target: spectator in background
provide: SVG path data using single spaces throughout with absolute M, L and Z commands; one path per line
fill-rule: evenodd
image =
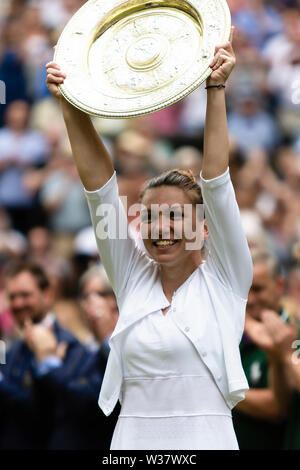
M 205 112 L 206 108 L 205 99 L 205 94 L 202 86 L 196 90 L 183 101 L 180 117 L 180 125 L 181 131 L 184 135 L 189 136 L 196 135 L 204 130 L 205 122 Z
M 12 228 L 10 219 L 7 213 L 0 207 L 0 258 L 7 259 L 20 256 L 21 257 L 24 255 L 27 247 L 27 242 L 26 237 L 17 231 Z
M 260 348 L 263 349 L 268 356 L 270 362 L 272 374 L 272 385 L 273 393 L 278 404 L 281 414 L 287 417 L 286 429 L 284 434 L 283 447 L 284 450 L 299 450 L 300 446 L 300 384 L 299 337 L 300 332 L 299 327 L 299 323 L 292 319 L 290 323 L 285 323 L 281 317 L 273 310 L 265 310 L 262 315 L 260 325 L 254 323 L 251 327 L 251 332 L 253 339 Z
M 53 154 L 51 161 L 51 167 L 41 188 L 40 193 L 40 200 L 44 210 L 48 213 L 49 227 L 56 233 L 71 234 L 73 235 L 82 229 L 90 225 L 90 218 L 87 204 L 82 191 L 82 185 L 80 181 L 73 161 L 70 157 L 60 154 Z
M 246 0 L 243 6 L 236 11 L 233 15 L 233 24 L 247 36 L 253 45 L 259 49 L 261 49 L 267 40 L 282 31 L 283 26 L 281 17 L 277 10 L 273 6 L 269 5 L 268 6 L 264 0 Z
M 58 256 L 53 248 L 53 239 L 50 232 L 47 228 L 43 227 L 33 227 L 28 234 L 28 247 L 27 256 L 28 260 L 40 266 L 47 272 L 48 276 L 53 272 L 57 272 L 57 274 L 65 275 L 65 276 L 69 273 L 70 267 L 66 259 Z
M 15 330 L 15 322 L 12 314 L 9 308 L 9 305 L 6 298 L 3 286 L 3 269 L 6 263 L 10 260 L 24 256 L 27 245 L 27 240 L 21 233 L 13 229 L 8 215 L 0 206 L 0 339 L 4 339 L 8 349 L 12 341 L 16 339 Z
M 108 341 L 116 325 L 119 314 L 116 299 L 103 266 L 95 265 L 87 270 L 82 276 L 79 283 L 82 310 L 87 319 L 91 332 L 91 337 L 86 345 L 93 349 L 98 348 L 102 346 L 104 350 L 109 351 Z
M 78 280 L 89 268 L 92 265 L 100 262 L 99 256 L 97 248 L 96 238 L 92 226 L 89 226 L 78 233 L 75 238 L 73 244 L 74 255 L 73 256 L 73 266 L 76 271 L 77 275 Z
M 11 344 L 16 338 L 15 323 L 12 313 L 9 308 L 9 306 L 5 292 L 3 288 L 3 268 L 5 264 L 5 257 L 0 256 L 0 340 L 4 340 L 6 345 L 6 349 L 7 351 Z
M 33 4 L 40 9 L 41 19 L 43 25 L 47 28 L 54 29 L 58 28 L 61 29 L 67 22 L 85 2 L 87 0 L 52 0 L 50 3 L 49 0 L 33 0 Z
M 284 290 L 284 283 L 279 266 L 275 258 L 267 252 L 256 250 L 253 254 L 254 273 L 252 286 L 249 294 L 246 317 L 245 332 L 240 346 L 242 362 L 250 388 L 245 395 L 245 400 L 239 403 L 233 411 L 233 421 L 239 444 L 241 450 L 268 449 L 282 449 L 284 436 L 284 420 L 285 416 L 271 387 L 269 379 L 270 366 L 267 355 L 256 344 L 256 332 L 261 326 L 263 312 L 268 309 L 274 310 L 285 322 L 288 318 L 288 313 L 282 310 L 280 301 Z
M 151 154 L 153 146 L 153 142 L 150 138 L 135 130 L 127 130 L 120 134 L 116 140 L 114 148 L 114 160 L 120 175 L 134 175 L 134 176 L 147 173 L 151 170 L 150 164 Z
M 8 352 L 6 365 L 1 366 L 0 385 L 0 406 L 1 424 L 0 449 L 98 449 L 102 447 L 107 436 L 100 418 L 100 413 L 97 409 L 97 398 L 101 384 L 106 360 L 101 352 L 96 355 L 89 352 L 69 333 L 61 328 L 55 320 L 55 316 L 51 311 L 52 295 L 48 279 L 40 267 L 30 264 L 17 263 L 7 268 L 5 286 L 10 305 L 21 334 L 21 339 L 15 342 Z
M 21 17 L 15 16 L 11 16 L 6 19 L 0 29 L 0 79 L 4 82 L 6 90 L 4 103 L 1 102 L 0 111 L 0 126 L 4 126 L 4 114 L 7 105 L 16 100 L 26 100 L 28 97 L 25 74 L 24 64 L 22 60 L 22 55 L 20 51 L 20 46 L 22 39 L 22 24 Z
M 53 247 L 53 238 L 49 230 L 43 227 L 35 227 L 28 232 L 28 249 L 26 258 L 31 262 L 40 266 L 46 273 L 54 293 L 54 298 L 58 299 L 64 296 L 64 289 L 71 275 L 71 266 L 69 261 L 56 253 Z
M 289 270 L 288 277 L 287 291 L 286 296 L 286 300 L 291 306 L 291 310 L 293 310 L 294 317 L 300 322 L 300 263 L 298 260 L 298 264 L 294 266 Z
M 191 170 L 193 174 L 194 174 L 198 181 L 200 180 L 200 174 L 202 167 L 203 156 L 201 152 L 197 149 L 193 147 L 189 146 L 185 146 L 179 148 L 174 152 L 173 161 L 174 168 L 178 168 L 184 170 Z
M 7 211 L 11 217 L 14 228 L 26 233 L 32 226 L 36 224 L 40 215 L 34 194 L 25 187 L 23 179 L 26 172 L 29 168 L 40 166 L 45 164 L 48 153 L 48 145 L 43 135 L 38 132 L 28 128 L 29 106 L 25 101 L 15 101 L 8 106 L 5 117 L 6 127 L 0 130 L 0 203 Z
M 282 14 L 284 22 L 284 31 L 267 42 L 263 51 L 263 55 L 269 64 L 268 83 L 272 90 L 276 93 L 279 103 L 279 108 L 278 119 L 286 135 L 296 139 L 299 134 L 300 123 L 299 102 L 300 66 L 300 13 L 299 8 L 290 8 L 283 10 Z
M 234 137 L 244 155 L 245 160 L 247 158 L 248 152 L 254 148 L 263 149 L 269 152 L 273 152 L 280 142 L 279 137 L 279 131 L 275 119 L 261 108 L 262 97 L 257 95 L 257 91 L 245 87 L 236 92 L 234 99 L 235 105 L 228 118 L 228 126 L 230 134 Z
M 91 336 L 85 344 L 85 346 L 99 354 L 99 358 L 100 368 L 104 374 L 106 366 L 106 361 L 110 352 L 109 341 L 110 337 L 114 330 L 118 319 L 119 313 L 115 296 L 106 273 L 102 265 L 93 265 L 80 277 L 79 286 L 80 302 L 83 314 L 89 326 L 91 332 Z M 101 411 L 105 433 L 102 434 L 108 449 L 110 446 L 111 440 L 117 421 L 118 416 L 120 412 L 120 405 L 118 404 L 112 414 L 104 417 Z
M 27 7 L 22 16 L 22 25 L 26 32 L 23 37 L 22 46 L 22 52 L 24 59 L 25 70 L 28 87 L 28 93 L 32 99 L 43 97 L 40 84 L 40 75 L 43 67 L 51 57 L 53 52 L 48 30 L 43 25 L 41 19 L 40 10 L 38 6 L 31 2 L 30 2 Z
M 144 183 L 153 173 L 153 169 L 151 167 L 151 155 L 153 148 L 153 143 L 152 139 L 134 130 L 127 130 L 120 135 L 116 140 L 114 150 L 114 159 L 116 166 L 118 169 L 118 183 L 121 196 L 126 196 L 128 208 L 134 204 L 138 203 L 140 194 Z
M 300 168 L 297 161 L 299 157 L 288 147 L 281 147 L 275 157 L 274 163 L 276 174 L 268 164 L 266 157 L 261 163 L 255 159 L 251 168 L 252 176 L 256 179 L 259 191 L 257 195 L 254 208 L 262 219 L 267 238 L 267 243 L 269 248 L 276 256 L 282 265 L 288 268 L 294 263 L 292 248 L 294 244 L 300 238 L 300 195 L 299 191 L 300 175 Z

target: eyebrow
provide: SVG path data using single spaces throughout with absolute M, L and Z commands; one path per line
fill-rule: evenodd
M 173 210 L 180 209 L 178 208 L 184 209 L 186 205 L 188 205 L 192 204 L 192 203 L 181 205 L 177 203 L 173 204 L 175 205 L 169 205 L 167 209 Z M 151 210 L 151 205 L 147 207 L 145 204 L 145 208 L 149 211 Z M 159 207 L 164 204 L 166 204 L 164 203 L 162 204 L 154 204 L 152 205 L 156 206 L 158 205 Z

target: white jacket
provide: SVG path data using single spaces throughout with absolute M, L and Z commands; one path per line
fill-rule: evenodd
M 246 239 L 242 227 L 238 208 L 228 170 L 218 178 L 207 181 L 201 177 L 202 190 L 207 224 L 210 235 L 208 257 L 175 293 L 171 303 L 172 315 L 178 327 L 191 340 L 202 359 L 211 372 L 228 406 L 232 408 L 244 398 L 244 391 L 249 388 L 241 363 L 239 345 L 243 332 L 247 298 L 252 280 L 252 263 Z M 118 400 L 122 401 L 122 384 L 123 380 L 122 355 L 119 341 L 123 331 L 147 315 L 170 305 L 162 289 L 157 264 L 138 249 L 134 241 L 129 237 L 126 214 L 118 196 L 116 174 L 99 190 L 94 192 L 86 192 L 97 240 L 100 256 L 111 282 L 117 298 L 120 314 L 119 320 L 110 340 L 111 349 L 99 399 L 99 406 L 107 416 L 112 412 Z M 108 237 L 103 239 L 107 231 Z

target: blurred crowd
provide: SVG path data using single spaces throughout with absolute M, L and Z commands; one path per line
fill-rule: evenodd
M 73 448 L 108 448 L 117 413 L 106 419 L 96 405 L 109 349 L 108 340 L 118 318 L 117 306 L 110 286 L 99 259 L 85 196 L 74 164 L 59 105 L 50 95 L 46 86 L 45 64 L 53 59 L 54 47 L 65 24 L 85 1 L 80 0 L 0 0 L 0 79 L 6 86 L 6 100 L 0 103 L 0 336 L 7 349 L 6 365 L 0 366 L 0 448 Z M 241 346 L 243 364 L 251 388 L 234 413 L 234 423 L 241 448 L 300 448 L 300 371 L 285 358 L 292 356 L 291 344 L 298 339 L 297 325 L 300 320 L 300 2 L 296 0 L 228 0 L 236 30 L 234 46 L 237 57 L 237 66 L 227 87 L 231 174 L 245 230 L 254 260 L 254 280 L 249 299 L 245 333 Z M 191 169 L 196 176 L 201 172 L 206 93 L 203 85 L 190 96 L 170 108 L 143 118 L 127 120 L 94 119 L 95 126 L 112 155 L 117 171 L 120 194 L 128 197 L 128 207 L 138 201 L 141 189 L 146 180 L 166 169 L 174 168 Z

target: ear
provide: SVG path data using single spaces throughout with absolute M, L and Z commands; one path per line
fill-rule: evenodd
M 206 220 L 204 220 L 204 240 L 205 240 L 209 237 L 209 233 L 207 225 Z

